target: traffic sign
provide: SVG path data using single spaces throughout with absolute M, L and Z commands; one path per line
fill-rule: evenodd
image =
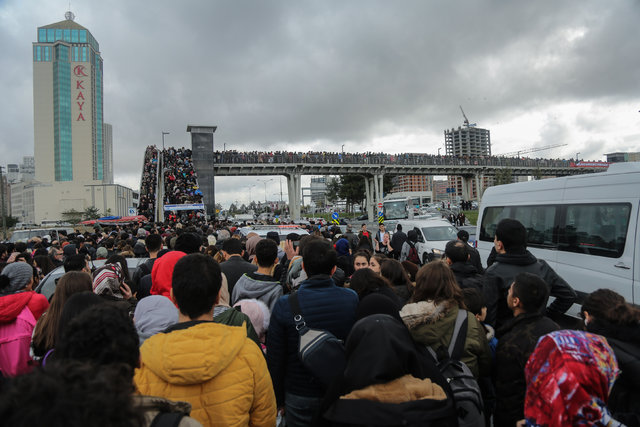
M 136 214 L 136 208 L 134 207 L 128 207 L 128 216 L 135 216 Z
M 378 213 L 378 217 L 380 217 L 384 216 L 384 212 L 383 211 L 379 211 Z
M 333 212 L 331 216 L 333 220 L 334 219 L 338 219 L 339 217 L 339 216 L 338 212 Z
M 378 204 L 378 209 L 382 210 L 383 206 L 383 204 L 384 203 L 380 202 Z

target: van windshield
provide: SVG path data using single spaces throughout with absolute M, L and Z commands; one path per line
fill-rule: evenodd
M 457 237 L 457 230 L 452 226 L 446 226 L 431 227 L 426 227 L 421 229 L 427 241 L 444 241 L 455 240 Z

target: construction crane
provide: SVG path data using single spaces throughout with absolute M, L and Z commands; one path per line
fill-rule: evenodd
M 460 109 L 464 118 L 464 126 L 469 127 L 475 127 L 476 125 L 476 123 L 469 123 L 469 121 L 464 112 L 461 105 L 460 104 Z
M 551 145 L 540 147 L 535 147 L 527 149 L 525 149 L 513 152 L 498 154 L 495 155 L 497 156 L 508 157 L 513 157 L 511 156 L 519 157 L 521 153 L 522 154 L 530 153 L 539 151 L 548 150 L 548 149 L 560 147 L 569 145 L 566 143 L 562 144 L 559 144 Z

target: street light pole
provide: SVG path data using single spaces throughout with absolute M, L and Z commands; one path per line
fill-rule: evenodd
M 165 135 L 167 135 L 171 133 L 162 131 L 162 142 L 163 152 L 165 148 L 165 137 L 164 139 Z
M 267 198 L 266 183 L 274 180 L 272 179 L 260 179 L 257 181 L 260 181 L 264 183 L 265 201 L 266 204 L 267 202 Z
M 579 156 L 580 152 L 577 152 L 576 155 L 576 162 L 579 161 Z

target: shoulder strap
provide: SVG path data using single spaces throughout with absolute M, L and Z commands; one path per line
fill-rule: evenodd
M 448 351 L 450 358 L 456 360 L 460 360 L 463 351 L 467 333 L 468 315 L 467 310 L 459 309 L 455 324 L 453 333 L 449 347 Z
M 297 291 L 291 293 L 288 297 L 289 303 L 291 308 L 296 329 L 301 336 L 305 331 L 306 333 L 307 328 L 306 324 L 302 315 L 298 299 Z
M 182 412 L 159 412 L 154 418 L 150 426 L 151 427 L 178 427 L 182 419 L 186 415 Z

